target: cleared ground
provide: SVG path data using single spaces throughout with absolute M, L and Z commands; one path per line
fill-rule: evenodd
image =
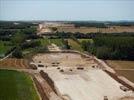
M 57 90 L 58 90 L 60 96 L 61 94 L 62 96 L 62 97 L 67 99 L 68 100 L 104 100 L 104 96 L 105 96 L 109 99 L 107 100 L 121 100 L 121 98 L 130 97 L 132 98 L 130 99 L 125 99 L 128 100 L 133 100 L 134 98 L 134 94 L 132 91 L 128 91 L 126 92 L 120 89 L 121 84 L 120 84 L 104 72 L 103 71 L 99 69 L 95 69 L 79 70 L 74 70 L 70 72 L 69 70 L 65 70 L 64 68 L 64 72 L 61 72 L 55 69 L 47 69 L 43 71 L 45 71 L 47 72 L 54 82 Z
M 49 53 L 45 54 L 39 54 L 33 57 L 33 59 L 34 63 L 42 65 L 49 67 L 61 67 L 59 66 L 64 67 L 62 66 L 67 67 L 85 67 L 89 66 L 96 65 L 92 59 L 90 58 L 85 58 L 78 54 L 74 53 Z
M 124 76 L 125 77 L 129 80 L 133 82 L 134 82 L 134 76 L 133 78 L 134 74 L 134 61 L 124 61 L 110 60 L 105 61 L 113 68 L 114 68 L 116 72 L 120 75 Z
M 20 69 L 29 68 L 28 61 L 24 59 L 19 59 L 11 58 L 7 58 L 9 59 L 5 59 L 1 61 L 0 62 L 0 68 L 15 68 Z
M 53 81 L 55 85 L 55 89 L 57 90 L 59 96 L 65 99 L 66 100 L 104 100 L 107 96 L 108 100 L 134 100 L 134 93 L 130 90 L 124 91 L 120 88 L 122 87 L 126 88 L 121 84 L 119 83 L 102 70 L 100 68 L 90 57 L 84 57 L 79 54 L 73 53 L 48 53 L 46 54 L 39 54 L 33 57 L 33 60 L 35 64 L 36 64 L 38 68 L 38 70 L 42 70 L 48 74 L 48 75 Z M 41 67 L 37 65 L 45 65 L 44 66 L 44 67 L 41 66 Z
M 127 27 L 126 25 L 126 27 L 124 26 L 120 27 L 122 26 L 112 26 L 114 27 L 106 28 L 102 28 L 88 27 L 82 27 L 78 28 L 72 27 L 58 27 L 58 31 L 60 32 L 64 32 L 62 31 L 67 32 L 71 32 L 76 33 L 74 32 L 88 33 L 94 33 L 98 32 L 107 33 L 115 33 L 128 32 L 134 32 L 134 26 Z
M 7 70 L 0 70 L 0 100 L 39 100 L 39 95 L 38 97 L 37 93 L 33 84 L 33 82 L 30 76 L 24 73 L 15 71 Z

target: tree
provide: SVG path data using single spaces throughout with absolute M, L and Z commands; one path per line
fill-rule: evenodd
M 93 38 L 93 42 L 94 40 L 93 44 L 91 44 L 87 42 L 82 42 L 82 45 L 83 49 L 95 55 L 99 58 L 104 59 L 113 59 L 128 60 L 134 60 L 134 37 L 132 36 L 121 36 L 123 35 L 118 36 L 120 35 L 116 36 L 112 35 L 108 36 L 109 35 L 104 35 L 103 37 L 101 36 Z
M 51 27 L 52 31 L 56 32 L 57 30 L 57 28 L 55 27 Z
M 68 40 L 64 40 L 64 44 L 66 49 L 70 49 L 70 44 L 69 46 Z
M 11 42 L 16 46 L 20 45 L 26 38 L 26 35 L 19 31 L 15 33 L 11 38 Z
M 13 57 L 18 58 L 23 58 L 23 55 L 21 49 L 17 48 L 16 49 L 12 54 Z

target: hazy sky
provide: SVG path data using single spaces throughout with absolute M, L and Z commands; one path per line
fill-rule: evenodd
M 0 0 L 0 20 L 102 20 L 100 21 L 109 20 L 115 20 L 113 21 L 120 20 L 134 20 L 134 0 Z

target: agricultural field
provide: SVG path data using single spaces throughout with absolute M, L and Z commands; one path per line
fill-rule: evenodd
M 108 28 L 103 28 L 89 27 L 77 27 L 79 28 L 73 27 L 58 27 L 58 31 L 61 32 L 69 32 L 76 33 L 74 32 L 87 33 L 95 33 L 99 32 L 104 33 L 115 33 L 130 32 L 134 32 L 134 26 L 129 27 L 131 26 L 112 26 Z
M 23 59 L 9 58 L 7 59 L 6 59 L 2 61 L 0 61 L 0 68 L 12 68 L 10 69 L 15 68 L 20 69 L 29 68 L 28 61 L 24 59 Z
M 134 74 L 134 70 L 115 70 L 119 76 L 120 75 L 121 75 L 125 77 L 129 80 L 134 83 L 134 76 L 133 78 Z
M 121 75 L 125 77 L 129 80 L 133 82 L 134 82 L 134 77 L 131 76 L 134 76 L 134 61 L 122 61 L 112 60 L 108 60 L 105 62 L 109 64 L 107 65 L 110 65 L 110 67 L 114 68 L 118 75 Z
M 0 100 L 39 100 L 39 97 L 37 93 L 32 80 L 30 76 L 29 75 L 22 72 L 13 71 L 9 70 L 0 70 Z
M 112 68 L 117 69 L 134 69 L 134 61 L 126 61 L 112 60 L 108 60 L 106 61 Z
M 83 49 L 82 50 L 81 45 L 72 39 L 68 39 L 68 44 L 72 47 L 70 48 L 78 51 L 81 51 L 82 53 Z

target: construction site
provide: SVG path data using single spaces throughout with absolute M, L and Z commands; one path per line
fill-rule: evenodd
M 93 57 L 88 55 L 76 52 L 70 51 L 58 51 L 60 52 L 55 52 L 40 54 L 35 55 L 33 58 L 33 62 L 30 63 L 36 66 L 38 71 L 40 71 L 40 74 L 36 74 L 34 79 L 40 93 L 43 99 L 44 100 L 134 100 L 134 89 L 131 84 L 129 84 L 117 77 L 113 70 L 107 67 L 98 61 Z
M 134 9 L 134 0 L 0 0 L 0 100 L 134 100 L 134 13 L 132 13 L 132 9 Z

